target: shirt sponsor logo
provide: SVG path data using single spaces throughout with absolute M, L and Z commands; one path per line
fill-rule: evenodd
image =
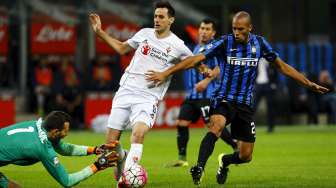
M 256 67 L 258 62 L 258 58 L 244 58 L 232 57 L 228 56 L 227 58 L 227 62 L 232 65 L 247 66 L 252 66 Z
M 142 42 L 143 44 L 141 48 L 141 51 L 143 55 L 149 55 L 154 58 L 158 60 L 163 61 L 165 63 L 169 62 L 168 61 L 169 56 L 168 54 L 170 51 L 171 50 L 170 47 L 166 49 L 167 53 L 164 52 L 156 48 L 149 45 L 146 39 Z
M 54 157 L 53 162 L 55 167 L 57 167 L 59 165 L 59 161 L 57 157 Z

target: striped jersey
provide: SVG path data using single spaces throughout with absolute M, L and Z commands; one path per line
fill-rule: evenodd
M 207 45 L 205 53 L 203 52 L 207 59 L 217 57 L 221 72 L 220 79 L 217 83 L 211 99 L 213 107 L 216 107 L 219 102 L 223 101 L 223 100 L 240 104 L 245 104 L 252 107 L 253 103 L 253 88 L 256 78 L 259 59 L 263 57 L 270 62 L 274 62 L 278 55 L 264 38 L 250 33 L 248 42 L 244 44 L 236 42 L 234 36 L 231 34 L 222 36 L 221 38 Z
M 197 69 L 195 67 L 184 72 L 184 77 L 185 89 L 187 90 L 187 94 L 186 98 L 189 99 L 210 99 L 212 95 L 212 93 L 215 87 L 215 81 L 213 81 L 208 85 L 207 89 L 202 92 L 197 92 L 195 86 L 197 83 L 206 78 L 203 74 L 199 73 Z M 206 65 L 211 69 L 215 68 L 218 64 L 217 57 L 216 58 L 215 56 L 210 58 L 203 62 L 202 63 Z M 200 44 L 196 45 L 193 51 L 193 54 L 197 54 L 201 53 L 205 51 L 205 46 L 207 45 L 198 45 Z M 212 41 L 208 42 L 211 43 L 211 42 Z

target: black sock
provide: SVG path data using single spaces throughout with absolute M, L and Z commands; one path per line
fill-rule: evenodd
M 177 126 L 177 141 L 178 149 L 179 159 L 182 160 L 186 160 L 186 153 L 187 145 L 189 138 L 189 128 L 186 126 Z
M 229 166 L 231 164 L 240 164 L 248 162 L 249 161 L 244 161 L 239 158 L 239 151 L 235 152 L 233 154 L 225 155 L 224 155 L 222 159 L 223 165 L 225 167 Z
M 224 128 L 220 136 L 222 140 L 232 147 L 234 149 L 238 148 L 237 147 L 237 143 L 233 141 L 232 137 L 231 136 L 231 135 L 227 129 L 228 128 Z
M 210 132 L 209 131 L 203 139 L 201 143 L 198 158 L 198 163 L 197 161 L 198 166 L 202 167 L 204 169 L 206 163 L 208 159 L 212 153 L 214 149 L 215 144 L 218 139 L 218 138 L 214 133 Z

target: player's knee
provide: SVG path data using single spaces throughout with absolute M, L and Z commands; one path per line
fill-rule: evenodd
M 145 133 L 144 131 L 138 130 L 137 131 L 133 131 L 132 134 L 132 141 L 136 143 L 142 143 L 144 139 Z
M 220 136 L 223 129 L 223 127 L 222 127 L 218 124 L 215 123 L 213 124 L 209 127 L 209 131 L 216 135 L 218 138 Z
M 177 126 L 184 127 L 190 126 L 188 125 L 192 122 L 185 120 L 177 120 L 176 122 Z

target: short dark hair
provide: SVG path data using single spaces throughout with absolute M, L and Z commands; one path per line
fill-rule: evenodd
M 161 8 L 167 8 L 168 10 L 168 15 L 171 17 L 175 17 L 175 10 L 172 6 L 168 1 L 157 1 L 154 5 L 154 9 Z
M 249 13 L 245 11 L 240 11 L 238 12 L 234 15 L 233 19 L 239 19 L 246 18 L 251 25 L 252 23 L 252 19 Z
M 209 18 L 206 18 L 202 20 L 201 23 L 210 24 L 212 24 L 212 28 L 215 32 L 217 29 L 217 25 L 215 21 L 213 19 Z
M 72 119 L 70 115 L 62 111 L 52 111 L 44 118 L 43 122 L 43 126 L 46 130 L 48 132 L 54 129 L 63 130 L 64 128 L 64 124 L 65 122 L 69 122 L 70 125 L 72 125 Z

